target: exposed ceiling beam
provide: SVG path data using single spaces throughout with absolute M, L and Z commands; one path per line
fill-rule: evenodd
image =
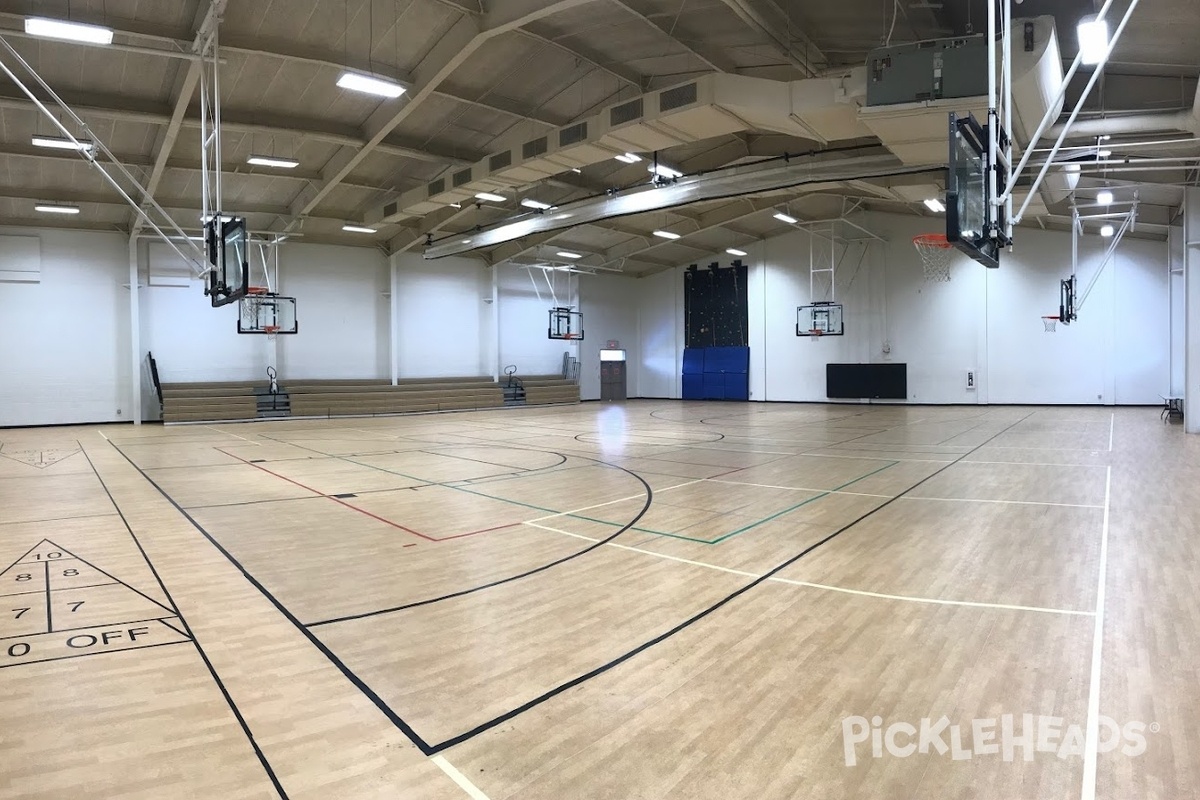
M 336 70 L 353 70 L 387 77 L 406 85 L 413 83 L 413 73 L 361 60 L 355 60 L 342 53 L 335 53 L 286 40 L 266 37 L 249 37 L 237 31 L 222 30 L 220 51 L 327 67 Z M 192 48 L 192 41 L 183 31 L 145 25 L 134 27 L 131 22 L 120 28 L 115 28 L 101 16 L 73 13 L 70 20 L 101 25 L 113 29 L 116 41 L 110 45 L 96 45 L 80 42 L 64 42 L 64 44 L 93 47 L 192 61 L 201 60 Z M 465 92 L 444 86 L 434 93 L 441 97 L 551 127 L 563 126 L 567 121 L 547 117 L 532 109 L 527 109 L 509 101 L 468 96 Z M 26 15 L 19 8 L 26 3 L 12 0 L 0 0 L 0 23 L 6 22 L 19 25 L 11 28 L 0 24 L 0 34 L 24 38 L 38 38 L 27 34 L 19 27 Z M 145 43 L 140 45 L 121 43 L 122 39 Z M 40 14 L 53 19 L 66 19 L 55 14 Z
M 351 147 L 361 147 L 366 141 L 355 128 L 315 120 L 266 115 L 228 109 L 222 109 L 223 130 L 232 132 L 288 134 Z M 60 96 L 79 116 L 131 121 L 167 126 L 171 123 L 173 109 L 154 103 L 137 102 L 93 92 L 81 93 L 59 92 Z M 375 147 L 380 151 L 407 158 L 440 164 L 464 165 L 473 163 L 483 156 L 478 153 L 462 154 L 432 151 L 385 140 Z M 0 87 L 0 107 L 31 109 L 34 105 L 24 94 L 11 87 Z M 193 128 L 201 126 L 199 116 L 185 116 L 181 124 L 185 127 Z
M 418 220 L 416 227 L 406 227 L 388 242 L 388 252 L 392 254 L 406 251 L 424 244 L 427 236 L 435 234 L 454 221 L 470 213 L 472 206 L 467 206 L 457 209 L 448 206 L 426 215 Z
M 557 49 L 572 57 L 588 64 L 594 68 L 604 72 L 635 89 L 640 93 L 644 92 L 649 84 L 650 78 L 623 65 L 615 64 L 598 52 L 578 45 L 568 46 L 553 39 L 549 33 L 540 32 L 535 28 L 526 27 L 516 31 L 521 35 Z
M 689 43 L 679 38 L 673 30 L 674 26 L 663 22 L 660 15 L 651 15 L 637 9 L 625 0 L 610 0 L 616 5 L 667 37 L 677 45 L 701 61 L 713 70 L 725 73 L 734 73 L 737 68 L 736 64 L 723 53 L 720 48 L 712 47 L 702 42 Z
M 0 186 L 0 198 L 23 201 L 55 203 L 81 206 L 86 205 L 98 205 L 128 208 L 128 204 L 113 192 L 88 193 L 39 188 Z M 198 198 L 160 198 L 156 201 L 165 209 L 195 215 L 179 222 L 181 228 L 199 228 L 201 210 Z M 237 212 L 244 215 L 261 215 L 288 218 L 288 206 L 242 202 L 238 204 Z M 314 217 L 309 219 L 326 221 L 340 226 L 346 222 L 346 217 Z
M 766 38 L 777 51 L 809 77 L 816 77 L 828 64 L 827 59 L 811 40 L 796 29 L 790 16 L 770 0 L 721 0 L 750 28 Z
M 302 191 L 292 202 L 293 225 L 316 209 L 325 197 L 373 151 L 381 145 L 395 128 L 416 111 L 429 96 L 460 66 L 483 45 L 495 37 L 520 28 L 533 21 L 587 3 L 592 0 L 496 0 L 481 17 L 464 14 L 431 49 L 414 71 L 411 89 L 404 101 L 382 104 L 364 126 L 369 139 L 354 150 L 344 149 L 334 156 L 323 170 L 324 180 Z
M 270 180 L 312 181 L 321 179 L 319 171 L 300 168 L 285 170 L 276 170 L 234 162 L 226 162 L 223 166 L 224 175 L 250 176 Z M 87 163 L 74 151 L 43 148 L 13 143 L 0 143 L 0 157 L 27 158 L 55 162 L 65 162 L 82 165 Z M 143 155 L 115 153 L 116 159 L 132 171 L 151 169 L 154 164 L 154 157 Z M 172 158 L 167 160 L 166 171 L 200 172 L 201 168 L 198 160 L 194 158 Z M 381 192 L 392 190 L 388 187 L 345 180 L 342 186 Z
M 729 224 L 772 208 L 775 204 L 768 199 L 756 198 L 741 198 L 701 213 L 694 217 L 669 226 L 672 232 L 681 234 L 685 237 L 721 228 Z M 636 256 L 659 247 L 671 245 L 692 247 L 710 253 L 711 247 L 697 247 L 684 239 L 670 240 L 656 238 L 648 242 L 638 243 L 634 240 L 610 248 L 605 254 L 608 259 Z
M 204 68 L 203 61 L 191 60 L 184 66 L 176 80 L 177 88 L 174 93 L 173 110 L 168 124 L 159 134 L 150 175 L 145 184 L 147 199 L 152 199 L 165 173 L 168 161 L 173 150 L 185 116 Z M 218 26 L 227 0 L 210 0 L 203 3 L 197 11 L 197 43 L 207 26 Z M 137 235 L 143 227 L 144 218 L 134 210 L 130 218 L 131 235 Z

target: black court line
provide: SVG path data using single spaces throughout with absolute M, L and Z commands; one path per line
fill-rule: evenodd
M 241 572 L 246 579 L 289 621 L 308 638 L 311 643 L 357 688 L 403 733 L 426 755 L 435 754 L 430 745 L 377 694 L 342 661 L 338 656 L 288 609 L 260 582 L 212 535 L 118 447 L 110 442 L 113 447 L 198 531 Z M 642 482 L 647 492 L 646 502 L 641 512 L 625 526 L 609 537 L 570 556 L 526 573 L 442 597 L 420 602 L 423 605 L 493 587 L 538 572 L 589 552 L 615 538 L 637 522 L 649 507 L 652 500 L 652 489 L 638 476 L 630 471 L 615 467 L 632 475 Z
M 186 639 L 176 641 L 159 643 L 99 652 L 94 652 L 44 659 L 37 659 L 10 664 L 0 664 L 0 669 L 15 668 L 33 664 L 44 663 L 101 655 L 112 655 L 129 652 L 137 652 L 153 648 L 187 643 L 192 640 Z M 30 636 L 39 634 L 30 634 Z
M 103 586 L 118 585 L 116 581 L 77 587 L 72 587 L 72 589 L 61 589 L 52 591 L 70 591 L 76 589 L 94 588 Z M 43 590 L 35 590 L 31 591 L 4 594 L 0 594 L 0 597 L 10 597 L 34 594 L 40 594 Z M 56 559 L 54 563 L 76 560 L 72 558 L 70 559 Z M 32 564 L 41 562 L 26 562 Z
M 174 615 L 179 613 L 177 609 L 166 605 L 125 582 L 77 555 L 72 553 L 72 557 L 81 563 L 93 569 L 158 606 Z M 63 552 L 72 552 L 48 539 L 44 539 L 42 540 L 52 545 Z M 46 562 L 48 567 L 50 562 Z
M 161 618 L 156 620 L 166 627 L 182 635 L 187 636 L 188 634 L 172 625 L 167 622 L 166 619 L 172 619 L 170 618 Z
M 26 524 L 28 525 L 71 520 L 98 518 L 117 516 L 114 512 L 107 514 L 92 514 L 30 520 L 22 520 L 0 521 L 0 525 L 7 525 Z
M 167 600 L 175 608 L 171 609 L 184 627 L 185 634 L 192 643 L 247 738 L 254 752 L 272 784 L 282 800 L 289 799 L 273 769 L 256 740 L 245 719 L 215 669 L 209 658 L 182 614 L 178 609 L 172 596 L 106 484 L 85 450 L 84 455 L 114 508 L 120 516 L 127 531 Z M 117 451 L 122 452 L 110 440 L 109 442 Z M 139 473 L 148 480 L 143 472 L 139 469 Z
M 845 525 L 724 598 L 656 637 L 604 664 L 556 687 L 511 710 L 454 737 L 434 745 L 428 743 L 315 635 L 305 626 L 226 550 L 223 546 L 122 452 L 123 456 L 204 536 L 290 621 L 300 629 L 314 645 L 400 730 L 426 755 L 434 755 L 498 726 L 562 693 L 606 672 L 696 623 L 772 577 L 802 558 L 909 493 L 957 462 L 949 462 L 921 480 Z M 1026 418 L 1021 419 L 1001 430 L 973 449 L 981 448 Z M 630 525 L 634 524 L 649 507 L 653 496 L 650 487 L 642 480 L 648 491 L 647 501 L 641 513 Z M 625 527 L 617 534 L 595 543 L 581 554 L 607 543 L 629 527 Z M 446 596 L 453 597 L 489 587 L 485 586 Z M 355 618 L 384 612 L 372 612 Z M 412 605 L 425 605 L 433 600 Z
M 36 632 L 0 637 L 0 640 L 5 640 L 45 635 L 49 633 L 62 633 L 108 627 L 116 627 L 154 621 L 160 622 L 164 619 L 174 618 L 175 614 L 170 617 L 159 617 L 120 621 L 111 623 L 98 623 L 42 632 Z M 83 655 L 99 655 L 105 651 L 97 651 Z M 110 652 L 120 652 L 127 648 Z M 181 631 L 177 631 L 183 635 L 188 635 Z
M 904 496 L 952 465 L 948 464 L 823 538 L 759 577 L 667 631 L 612 660 L 594 669 L 556 687 L 507 712 L 477 726 L 459 735 L 433 746 L 432 754 L 438 753 L 494 728 L 552 698 L 610 670 L 701 620 L 772 577 L 807 555 Z M 1009 426 L 991 437 L 989 441 L 1008 431 Z

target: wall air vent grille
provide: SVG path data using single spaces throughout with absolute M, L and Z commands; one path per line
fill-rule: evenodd
M 523 145 L 522 154 L 524 159 L 528 159 L 536 157 L 546 153 L 548 148 L 548 142 L 545 136 L 527 142 Z
M 691 83 L 665 90 L 659 93 L 659 111 L 663 112 L 694 104 L 697 100 L 697 83 Z

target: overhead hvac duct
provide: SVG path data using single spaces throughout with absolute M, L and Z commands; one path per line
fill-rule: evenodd
M 366 216 L 369 224 L 388 223 L 431 213 L 451 204 L 470 202 L 481 192 L 501 192 L 630 153 L 646 153 L 738 132 L 769 131 L 817 141 L 825 145 L 874 135 L 893 156 L 854 159 L 839 155 L 838 168 L 787 163 L 778 170 L 758 167 L 752 180 L 745 172 L 680 179 L 672 186 L 655 191 L 627 190 L 616 196 L 586 201 L 586 210 L 520 216 L 480 234 L 461 234 L 427 250 L 430 257 L 468 251 L 537 232 L 569 227 L 589 221 L 682 205 L 702 199 L 768 191 L 816 182 L 870 178 L 900 167 L 916 167 L 917 172 L 946 163 L 948 136 L 946 123 L 949 111 L 986 114 L 986 72 L 977 95 L 921 100 L 923 74 L 940 74 L 942 64 L 926 53 L 933 48 L 913 45 L 912 52 L 929 64 L 914 71 L 913 101 L 867 106 L 869 65 L 839 76 L 784 82 L 738 75 L 714 74 L 615 104 L 598 114 L 491 156 L 404 194 Z M 1031 26 L 1030 37 L 1013 37 L 1013 97 L 1015 137 L 1023 143 L 1057 97 L 1064 77 L 1052 16 L 1014 21 L 1014 25 Z M 1042 193 L 1046 202 L 1053 202 L 1070 192 L 1063 175 Z M 946 45 L 987 51 L 980 36 Z M 820 168 L 828 171 L 812 179 L 803 176 Z M 959 91 L 971 91 L 972 81 L 959 84 Z M 887 100 L 904 96 L 903 87 Z
M 1189 132 L 1200 136 L 1200 85 L 1198 85 L 1192 108 L 1185 111 L 1157 113 L 1139 113 L 1078 121 L 1071 126 L 1067 139 L 1075 137 L 1091 137 L 1107 135 L 1141 135 L 1180 132 Z M 1051 127 L 1047 130 L 1044 140 L 1054 141 L 1066 126 L 1060 124 Z
M 680 178 L 668 186 L 647 185 L 612 195 L 592 198 L 565 205 L 544 213 L 527 215 L 484 230 L 448 236 L 426 248 L 423 257 L 432 259 L 489 247 L 528 236 L 596 221 L 686 205 L 699 201 L 752 194 L 804 185 L 815 190 L 844 181 L 925 172 L 931 167 L 906 165 L 880 148 L 872 147 L 866 155 L 857 147 L 852 152 L 830 152 L 807 157 L 779 158 L 756 164 L 732 167 L 703 175 Z

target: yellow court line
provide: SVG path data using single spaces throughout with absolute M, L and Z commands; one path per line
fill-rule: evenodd
M 436 755 L 431 757 L 431 761 L 444 771 L 459 787 L 463 789 L 472 800 L 490 800 L 484 792 L 474 785 L 471 781 L 451 764 L 442 755 Z
M 776 577 L 769 577 L 767 581 L 882 599 L 930 604 L 986 608 L 991 609 L 1035 612 L 1083 616 L 1095 616 L 1095 612 L 1049 608 L 1032 606 L 927 598 L 879 593 Z M 756 578 L 763 577 L 757 574 L 673 556 L 645 549 L 609 542 L 608 546 L 719 571 Z M 598 540 L 579 534 L 569 532 L 531 522 L 526 522 L 532 526 L 549 531 L 592 541 Z

